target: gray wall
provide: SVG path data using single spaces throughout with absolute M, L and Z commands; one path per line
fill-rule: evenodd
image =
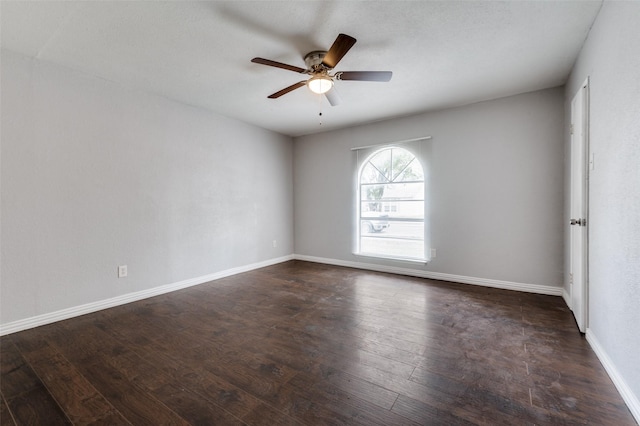
M 563 88 L 554 88 L 437 112 L 385 121 L 348 129 L 295 138 L 294 146 L 294 169 L 295 253 L 299 255 L 425 270 L 462 276 L 559 287 L 563 285 L 563 127 L 564 123 Z M 355 179 L 353 154 L 349 148 L 415 138 L 430 135 L 430 204 L 431 246 L 437 250 L 437 257 L 426 265 L 387 261 L 354 256 L 352 252 Z
M 1 270 L 1 320 L 2 324 L 209 274 L 291 254 L 293 250 L 292 163 L 292 139 L 175 102 L 126 89 L 112 83 L 2 51 L 1 210 L 2 253 Z M 129 277 L 117 279 L 117 265 L 128 264 Z
M 566 87 L 566 110 L 569 111 L 571 99 L 586 78 L 590 77 L 590 151 L 595 154 L 594 170 L 590 172 L 589 192 L 589 315 L 587 336 L 595 339 L 635 396 L 636 405 L 640 401 L 640 333 L 637 328 L 640 323 L 640 29 L 640 2 L 610 2 L 605 2 L 576 63 Z M 567 155 L 570 143 L 569 134 L 565 131 Z M 636 416 L 640 416 L 640 404 L 636 406 Z M 569 292 L 568 281 L 565 288 Z

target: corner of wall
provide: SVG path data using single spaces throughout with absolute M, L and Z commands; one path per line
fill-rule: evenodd
M 587 329 L 586 334 L 586 339 L 592 348 L 622 397 L 637 422 L 640 423 L 640 401 L 634 393 L 607 353 L 605 351 L 591 329 Z

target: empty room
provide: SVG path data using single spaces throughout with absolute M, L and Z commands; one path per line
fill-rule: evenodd
M 640 1 L 0 1 L 0 425 L 104 424 L 109 425 L 637 425 L 640 416 Z

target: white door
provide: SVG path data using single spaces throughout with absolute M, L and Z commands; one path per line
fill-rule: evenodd
M 571 155 L 570 200 L 570 229 L 570 244 L 569 279 L 571 287 L 571 308 L 574 314 L 580 332 L 586 332 L 588 317 L 588 285 L 587 228 L 587 196 L 588 170 L 587 166 L 588 144 L 588 79 L 580 88 L 574 97 L 571 104 Z

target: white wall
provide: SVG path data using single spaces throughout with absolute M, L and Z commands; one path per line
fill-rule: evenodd
M 2 51 L 1 208 L 2 255 L 1 268 L 1 320 L 3 324 L 206 275 L 291 254 L 293 250 L 292 161 L 292 139 L 176 102 L 126 89 L 116 84 Z M 129 278 L 117 279 L 116 270 L 120 264 L 128 264 Z M 278 240 L 278 248 L 271 247 L 273 239 Z
M 640 350 L 640 333 L 638 327 L 640 323 L 640 29 L 640 2 L 612 2 L 606 1 L 578 58 L 566 87 L 566 111 L 580 84 L 590 77 L 590 151 L 595 154 L 594 170 L 590 172 L 589 191 L 589 315 L 587 336 L 598 342 L 604 355 L 610 359 L 612 367 L 620 374 L 635 399 L 635 416 L 640 420 Z M 570 142 L 569 135 L 565 132 L 566 153 Z M 569 291 L 568 282 L 564 287 Z
M 361 262 L 478 278 L 557 287 L 559 291 L 563 282 L 563 131 L 564 117 L 562 88 L 554 88 L 442 111 L 385 121 L 348 129 L 295 138 L 294 144 L 294 176 L 295 254 L 352 262 Z M 437 249 L 437 256 L 427 266 L 359 257 L 352 255 L 353 237 L 354 193 L 353 154 L 349 148 L 409 139 L 432 135 L 430 167 L 431 189 L 430 204 L 431 246 Z

